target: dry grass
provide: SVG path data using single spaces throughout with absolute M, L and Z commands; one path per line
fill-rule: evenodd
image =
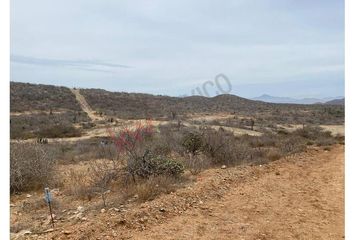
M 152 200 L 161 194 L 167 194 L 173 192 L 180 186 L 183 181 L 183 178 L 177 178 L 169 176 L 152 176 L 146 180 L 128 184 L 124 189 L 123 196 L 124 199 L 134 198 L 142 202 Z
M 51 148 L 45 145 L 30 143 L 20 144 L 22 143 L 12 143 L 10 147 L 10 187 L 11 191 L 18 191 L 31 190 L 49 186 L 52 186 L 53 181 L 53 176 L 54 168 L 56 163 L 54 159 L 54 154 Z
M 86 200 L 90 201 L 95 195 L 92 188 L 89 183 L 88 176 L 87 172 L 76 170 L 70 169 L 66 176 L 67 181 L 65 186 L 67 195 L 70 195 L 82 200 Z

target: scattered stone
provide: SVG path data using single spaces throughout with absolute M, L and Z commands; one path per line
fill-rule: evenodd
M 26 197 L 29 198 L 33 196 L 31 194 L 27 194 Z
M 66 235 L 68 235 L 72 233 L 71 231 L 65 230 L 63 233 Z
M 10 204 L 10 207 L 15 207 L 17 205 L 13 204 Z
M 55 229 L 51 228 L 46 230 L 42 233 L 47 233 L 55 231 L 53 230 Z
M 32 232 L 28 230 L 22 230 L 18 233 L 16 234 L 22 236 L 31 234 Z
M 105 213 L 106 211 L 104 208 L 100 210 L 101 213 Z
M 228 167 L 226 165 L 222 165 L 221 168 L 222 169 L 226 169 Z
M 120 219 L 119 221 L 118 219 L 118 224 L 125 225 L 127 223 L 126 219 Z
M 85 209 L 83 208 L 85 207 L 80 206 L 77 208 L 77 211 L 82 213 L 82 211 L 83 213 Z
M 165 208 L 160 208 L 159 211 L 162 212 L 166 212 Z
M 278 171 L 274 174 L 279 175 L 280 175 L 280 172 Z
M 83 212 L 82 214 L 81 212 L 77 214 L 70 217 L 69 219 L 81 219 L 82 221 L 83 216 Z
M 114 207 L 112 208 L 111 208 L 107 211 L 111 211 L 120 212 L 120 209 Z
M 54 189 L 53 188 L 50 192 L 55 196 L 59 196 L 60 194 L 60 192 L 58 188 Z
M 136 200 L 138 198 L 138 194 L 135 194 L 134 197 Z
M 141 223 L 145 223 L 144 222 L 148 221 L 148 217 L 146 216 L 145 216 L 139 219 L 140 224 Z
M 52 216 L 48 215 L 45 222 L 46 225 L 50 225 L 52 223 L 51 218 L 51 217 Z M 55 221 L 56 216 L 57 215 L 53 214 L 53 220 Z

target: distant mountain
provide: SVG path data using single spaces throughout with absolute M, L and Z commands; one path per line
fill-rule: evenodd
M 191 116 L 201 114 L 205 115 L 224 114 L 234 114 L 234 123 L 237 124 L 242 118 L 251 118 L 260 124 L 283 124 L 287 123 L 298 124 L 342 124 L 344 120 L 344 105 L 310 104 L 306 105 L 294 104 L 282 104 L 251 100 L 234 95 L 225 94 L 212 97 L 197 96 L 181 97 L 174 97 L 141 93 L 111 92 L 100 89 L 79 89 L 80 94 L 84 97 L 87 103 L 94 112 L 106 117 L 107 122 L 124 119 L 130 120 L 139 119 L 172 120 L 176 115 L 178 120 L 188 121 Z M 79 137 L 81 133 L 94 126 L 87 114 L 81 107 L 74 94 L 69 88 L 49 85 L 10 82 L 10 138 L 15 139 L 24 139 L 40 137 L 67 137 L 72 133 Z M 265 97 L 271 101 L 271 96 Z
M 344 105 L 345 103 L 345 99 L 343 98 L 339 99 L 335 99 L 330 101 L 325 102 L 325 104 L 332 105 Z
M 307 98 L 299 99 L 287 97 L 279 97 L 273 96 L 266 94 L 264 94 L 262 95 L 258 97 L 252 98 L 252 100 L 254 100 L 272 103 L 282 103 L 301 104 L 313 104 L 326 103 L 333 100 L 338 99 L 338 96 L 337 98 L 331 97 L 319 99 L 317 98 Z

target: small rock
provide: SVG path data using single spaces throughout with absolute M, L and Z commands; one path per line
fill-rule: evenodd
M 119 212 L 120 212 L 120 209 L 116 208 L 113 208 L 114 211 Z
M 54 189 L 53 188 L 50 192 L 55 196 L 57 196 L 61 195 L 61 194 L 58 188 Z
M 45 224 L 48 225 L 52 224 L 51 216 L 49 214 L 46 219 Z M 57 215 L 53 214 L 53 220 L 56 221 L 54 219 L 57 217 L 55 216 Z
M 222 169 L 226 169 L 228 167 L 226 165 L 222 165 L 221 168 Z
M 70 217 L 69 219 L 82 219 L 83 217 L 83 212 L 82 214 L 81 212 L 77 214 Z
M 149 217 L 145 216 L 139 219 L 140 224 L 141 223 L 143 223 L 147 221 L 149 219 L 147 218 Z
M 135 194 L 134 197 L 136 200 L 138 198 L 138 194 Z
M 63 233 L 66 235 L 68 235 L 72 233 L 71 231 L 65 230 Z
M 166 212 L 165 208 L 160 208 L 159 211 L 162 212 Z
M 25 196 L 28 198 L 32 197 L 32 195 L 28 194 Z
M 105 213 L 107 211 L 105 209 L 101 209 L 100 211 L 101 213 Z
M 28 230 L 22 230 L 18 233 L 16 234 L 22 236 L 31 234 L 32 232 Z
M 280 175 L 280 171 L 279 173 L 278 171 L 274 174 L 279 175 Z
M 10 207 L 15 207 L 17 205 L 13 204 L 10 204 Z
M 128 222 L 124 219 L 120 219 L 119 221 L 118 219 L 118 224 L 119 224 L 123 225 L 127 223 Z
M 83 213 L 85 209 L 83 208 L 85 207 L 80 206 L 77 208 L 77 211 L 82 213 L 82 211 Z
M 51 228 L 46 230 L 42 233 L 47 233 L 55 231 L 53 230 L 55 229 Z

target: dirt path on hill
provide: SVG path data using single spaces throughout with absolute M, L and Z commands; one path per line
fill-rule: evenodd
M 90 106 L 87 102 L 84 96 L 81 94 L 79 89 L 70 89 L 73 94 L 75 95 L 76 99 L 80 105 L 83 111 L 86 112 L 89 117 L 92 121 L 102 120 L 105 119 L 101 117 L 96 115 L 94 111 L 92 110 Z

